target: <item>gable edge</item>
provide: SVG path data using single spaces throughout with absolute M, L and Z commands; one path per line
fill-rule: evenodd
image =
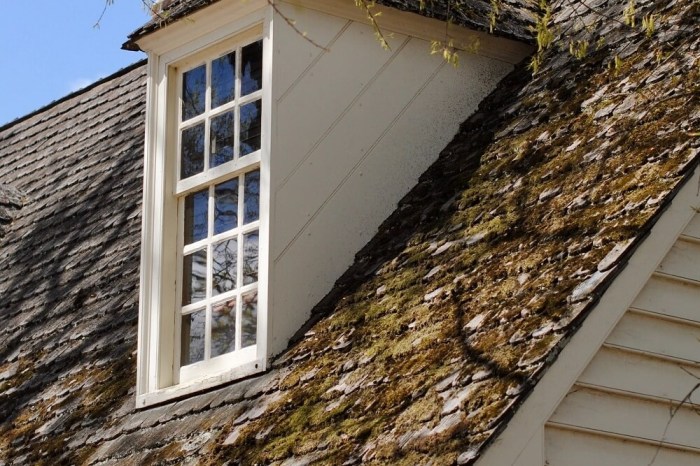
M 520 457 L 566 395 L 575 382 L 588 365 L 604 342 L 692 218 L 700 209 L 700 168 L 696 167 L 670 202 L 669 206 L 660 216 L 640 245 L 631 255 L 621 272 L 616 276 L 591 310 L 588 316 L 563 349 L 501 432 L 485 450 L 476 464 L 480 466 L 519 464 Z

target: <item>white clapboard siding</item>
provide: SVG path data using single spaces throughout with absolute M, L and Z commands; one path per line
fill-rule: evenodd
M 664 444 L 700 449 L 700 416 L 689 407 L 681 406 L 671 420 L 671 402 L 654 402 L 634 397 L 627 397 L 595 390 L 574 386 L 563 402 L 557 409 L 550 419 L 549 424 L 555 426 L 576 427 L 596 432 L 653 442 L 664 438 Z M 693 389 L 691 384 L 687 390 Z
M 659 266 L 658 271 L 663 273 L 688 279 L 700 282 L 700 264 L 697 259 L 700 258 L 700 242 L 693 241 L 689 241 L 681 239 L 675 243 L 671 250 Z
M 691 221 L 578 380 L 550 418 L 545 429 L 545 457 L 549 466 L 650 464 L 659 465 L 700 465 L 700 376 L 700 213 Z
M 632 308 L 696 322 L 700 322 L 700 304 L 698 300 L 698 285 L 658 275 L 651 278 L 632 304 Z
M 686 451 L 669 448 L 660 448 L 656 445 L 638 442 L 627 439 L 614 438 L 577 431 L 549 428 L 545 447 L 548 453 L 547 458 L 548 466 L 646 466 L 654 459 L 654 465 L 661 466 L 698 466 L 698 458 L 695 452 Z
M 700 215 L 695 215 L 683 232 L 683 235 L 695 238 L 700 240 Z
M 663 319 L 653 316 L 632 311 L 628 311 L 618 324 L 609 337 L 606 344 L 689 361 L 700 362 L 700 327 Z
M 613 348 L 604 347 L 598 353 L 580 377 L 579 384 L 591 387 L 599 387 L 603 389 L 631 395 L 638 394 L 652 399 L 663 400 L 670 400 L 679 403 L 686 398 L 690 389 L 699 381 L 692 374 L 700 375 L 700 366 L 670 364 L 667 360 L 654 358 L 638 353 L 634 353 Z M 692 394 L 691 402 L 700 403 L 700 389 Z

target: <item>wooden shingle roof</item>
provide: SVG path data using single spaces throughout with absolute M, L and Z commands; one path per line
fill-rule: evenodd
M 22 207 L 23 202 L 21 193 L 10 185 L 4 184 L 0 184 L 0 237 L 4 236 L 4 230 L 13 220 L 16 214 L 15 212 Z
M 700 158 L 700 36 L 697 1 L 674 0 L 650 5 L 661 20 L 653 37 L 592 12 L 572 16 L 569 2 L 555 10 L 555 25 L 574 29 L 577 22 L 598 22 L 607 31 L 606 42 L 579 61 L 565 51 L 553 50 L 534 79 L 522 65 L 499 84 L 406 197 L 331 292 L 315 309 L 312 318 L 268 373 L 178 401 L 140 411 L 134 409 L 136 333 L 144 95 L 144 67 L 132 68 L 19 122 L 0 129 L 0 181 L 22 191 L 23 203 L 0 245 L 0 338 L 8 343 L 0 351 L 0 463 L 159 464 L 309 464 L 467 464 L 474 461 L 520 405 L 671 200 Z M 594 5 L 613 18 L 627 2 L 598 0 Z

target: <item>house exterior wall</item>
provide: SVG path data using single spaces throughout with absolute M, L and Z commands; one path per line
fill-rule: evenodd
M 655 464 L 694 465 L 700 463 L 700 416 L 692 409 L 700 400 L 700 393 L 695 391 L 700 373 L 700 243 L 700 214 L 696 214 L 565 398 L 550 418 L 545 430 L 545 455 L 549 465 L 628 464 Z
M 390 50 L 381 49 L 370 26 L 307 8 L 280 4 L 280 8 L 312 40 L 328 48 L 322 51 L 294 31 L 279 15 L 275 15 L 273 27 L 272 128 L 270 171 L 271 175 L 270 274 L 270 353 L 275 354 L 285 348 L 291 334 L 305 322 L 311 309 L 331 288 L 334 282 L 350 265 L 356 252 L 373 236 L 381 222 L 393 211 L 397 203 L 438 155 L 436 148 L 444 147 L 458 131 L 460 123 L 476 109 L 478 104 L 512 68 L 512 64 L 464 52 L 460 53 L 460 65 L 456 68 L 446 64 L 440 55 L 431 55 L 429 41 L 396 33 L 389 36 Z

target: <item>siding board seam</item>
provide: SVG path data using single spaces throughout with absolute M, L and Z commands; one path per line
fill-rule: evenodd
M 653 319 L 656 319 L 670 322 L 690 327 L 700 328 L 700 321 L 692 320 L 654 311 L 644 309 L 635 307 L 631 307 L 628 309 L 628 313 L 635 314 Z
M 609 438 L 654 446 L 663 449 L 668 449 L 691 453 L 700 454 L 700 448 L 696 448 L 691 446 L 673 443 L 663 440 L 650 439 L 622 434 L 614 432 L 588 428 L 559 422 L 548 421 L 545 425 L 545 437 L 547 429 L 558 430 L 583 433 L 605 438 Z
M 697 246 L 700 246 L 700 238 L 698 238 L 684 233 L 680 235 L 679 236 L 678 240 L 685 242 L 690 243 Z
M 369 90 L 379 78 L 391 65 L 410 41 L 412 37 L 408 36 L 402 43 L 380 67 L 351 101 L 325 131 L 290 172 L 287 176 L 284 177 L 276 188 L 275 194 L 281 191 L 291 178 L 295 175 L 308 159 L 322 143 L 333 131 Z
M 282 103 L 287 96 L 319 62 L 328 52 L 331 48 L 347 30 L 352 25 L 353 21 L 348 20 L 335 36 L 326 44 L 325 49 L 321 51 L 293 82 L 289 86 L 277 100 L 278 104 Z
M 667 361 L 680 366 L 689 366 L 695 368 L 700 369 L 700 361 L 696 361 L 662 354 L 636 348 L 606 342 L 602 345 L 606 348 L 618 350 L 644 356 L 647 356 L 658 360 Z
M 598 392 L 604 394 L 608 394 L 633 400 L 644 401 L 661 405 L 665 405 L 671 409 L 688 409 L 693 410 L 700 406 L 696 403 L 687 400 L 687 396 L 682 400 L 661 397 L 649 394 L 624 390 L 585 382 L 576 382 L 572 390 L 576 390 L 576 387 L 590 391 Z M 691 392 L 692 386 L 689 386 L 687 391 Z
M 362 165 L 388 133 L 392 130 L 418 97 L 422 94 L 425 89 L 436 77 L 444 67 L 446 62 L 442 61 L 409 101 L 400 111 L 363 155 L 360 159 L 332 191 L 298 232 L 278 255 L 274 260 L 276 264 L 303 234 L 310 225 L 352 176 L 357 172 L 358 168 Z M 410 39 L 410 36 L 402 45 L 398 52 L 405 47 Z
M 685 277 L 664 272 L 659 271 L 653 272 L 652 276 L 657 278 L 664 279 L 669 281 L 678 282 L 698 287 L 700 287 L 700 281 Z

